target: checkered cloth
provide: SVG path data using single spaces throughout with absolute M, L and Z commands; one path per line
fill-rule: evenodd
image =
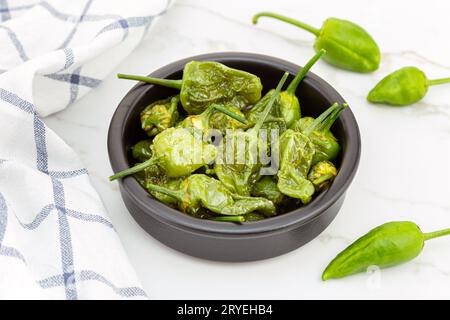
M 99 197 L 90 184 L 87 173 L 73 150 L 42 122 L 41 118 L 63 109 L 99 85 L 104 77 L 133 50 L 146 34 L 154 19 L 168 8 L 170 0 L 56 0 L 50 1 L 0 0 L 0 298 L 39 298 L 70 299 L 111 298 L 145 298 L 146 294 L 141 288 Z

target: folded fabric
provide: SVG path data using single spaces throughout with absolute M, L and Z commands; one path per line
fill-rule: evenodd
M 156 18 L 166 11 L 170 4 L 170 0 L 54 0 L 50 1 L 0 0 L 0 298 L 87 299 L 145 298 L 146 294 L 140 285 L 111 222 L 106 214 L 100 198 L 90 184 L 87 171 L 71 148 L 43 123 L 41 118 L 63 109 L 102 83 L 103 78 L 141 42 Z

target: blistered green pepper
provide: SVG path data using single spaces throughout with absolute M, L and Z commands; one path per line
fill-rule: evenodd
M 120 178 L 136 173 L 152 165 L 157 164 L 167 176 L 172 178 L 185 176 L 213 161 L 217 155 L 217 150 L 215 146 L 208 144 L 197 138 L 188 130 L 184 128 L 169 128 L 160 133 L 154 138 L 152 148 L 152 157 L 148 160 L 111 176 L 109 180 L 114 180 Z
M 308 179 L 312 182 L 316 190 L 319 191 L 323 190 L 329 186 L 330 182 L 334 179 L 337 174 L 337 170 L 333 163 L 329 161 L 320 161 L 312 167 L 308 175 Z
M 261 167 L 260 154 L 267 154 L 267 141 L 260 140 L 259 132 L 276 101 L 283 85 L 289 73 L 285 73 L 275 90 L 275 94 L 271 96 L 270 100 L 266 105 L 257 122 L 252 128 L 246 131 L 238 130 L 228 133 L 225 138 L 221 142 L 218 148 L 218 156 L 214 165 L 214 172 L 220 181 L 232 192 L 244 196 L 249 196 L 252 184 L 256 182 Z
M 305 120 L 301 119 L 291 127 L 297 130 L 301 129 L 301 132 L 309 138 L 313 144 L 315 149 L 315 153 L 312 161 L 312 165 L 324 160 L 334 160 L 338 155 L 341 148 L 337 140 L 330 130 L 331 127 L 340 115 L 343 110 L 347 107 L 347 104 L 339 105 L 335 103 L 318 117 L 312 121 L 309 119 Z
M 242 129 L 247 129 L 251 124 L 246 119 L 244 113 L 239 110 L 229 106 L 225 105 L 223 107 L 227 109 L 230 113 L 218 112 L 212 114 L 210 118 L 210 124 L 213 129 L 217 129 L 223 134 L 225 134 L 227 129 L 231 130 Z M 229 116 L 231 115 L 228 113 L 234 114 L 234 116 Z
M 373 103 L 379 103 L 397 106 L 407 106 L 419 101 L 425 96 L 428 90 L 429 86 L 442 84 L 446 83 L 450 83 L 450 78 L 444 78 L 431 80 L 427 79 L 426 74 L 416 67 L 404 67 L 390 74 L 381 80 L 370 92 L 367 97 L 367 100 Z
M 205 208 L 217 214 L 228 216 L 238 216 L 257 211 L 267 216 L 271 216 L 275 214 L 275 207 L 273 203 L 265 198 L 249 197 L 240 196 L 232 193 L 219 181 L 202 174 L 193 174 L 186 178 L 180 185 L 180 189 L 175 191 L 155 184 L 147 184 L 147 189 L 165 194 L 172 197 L 178 201 L 179 205 L 179 209 L 183 212 L 190 214 L 194 214 L 203 208 Z
M 319 50 L 317 54 L 313 56 L 297 74 L 291 82 L 286 90 L 281 92 L 280 93 L 279 99 L 276 104 L 272 109 L 271 116 L 277 118 L 282 118 L 285 122 L 286 127 L 288 128 L 297 120 L 301 118 L 301 110 L 299 101 L 295 94 L 299 85 L 307 73 L 311 68 L 320 58 L 325 52 L 325 50 Z M 260 115 L 264 110 L 266 105 L 269 101 L 271 96 L 275 93 L 274 88 L 265 94 L 265 95 L 255 106 L 248 111 L 247 116 L 250 122 L 256 122 Z
M 201 132 L 206 132 L 212 129 L 219 129 L 215 127 L 220 125 L 217 122 L 218 119 L 222 119 L 223 123 L 230 124 L 234 121 L 243 125 L 247 125 L 247 120 L 241 114 L 238 110 L 227 107 L 223 105 L 213 104 L 208 107 L 201 113 L 197 115 L 191 115 L 187 117 L 179 123 L 179 126 L 184 128 L 197 130 Z M 216 118 L 212 117 L 217 114 L 220 114 L 224 117 Z M 235 112 L 234 110 L 238 111 L 239 113 Z
M 349 21 L 335 18 L 329 18 L 325 21 L 320 30 L 297 20 L 277 14 L 268 12 L 260 12 L 252 18 L 255 25 L 260 17 L 271 17 L 283 21 L 301 28 L 313 34 L 317 37 L 313 47 L 317 51 L 324 49 L 328 52 L 324 60 L 331 64 L 341 68 L 357 72 L 371 72 L 378 69 L 380 61 L 380 51 L 378 46 L 371 36 L 360 26 Z
M 291 129 L 287 129 L 281 136 L 279 145 L 280 159 L 280 167 L 277 174 L 278 180 L 277 187 L 282 193 L 290 197 L 300 199 L 303 204 L 306 204 L 310 202 L 315 191 L 314 185 L 307 178 L 308 172 L 310 171 L 311 165 L 315 150 L 313 145 L 308 137 L 300 132 L 296 132 Z
M 450 229 L 446 229 L 429 233 L 423 233 L 415 223 L 406 221 L 386 223 L 369 231 L 367 234 L 361 237 L 343 251 L 336 256 L 326 268 L 322 275 L 323 281 L 334 278 L 340 278 L 357 273 L 366 271 L 369 266 L 377 266 L 381 268 L 393 266 L 406 262 L 414 258 L 420 254 L 424 246 L 424 242 L 427 240 L 450 234 Z
M 279 205 L 286 201 L 287 197 L 282 193 L 278 190 L 277 183 L 273 177 L 274 176 L 264 176 L 255 183 L 254 184 L 251 189 L 251 196 L 263 197 L 272 201 L 275 205 Z
M 185 65 L 182 80 L 162 79 L 141 76 L 118 74 L 118 78 L 142 81 L 148 83 L 160 85 L 180 90 L 180 97 L 183 108 L 190 114 L 198 114 L 202 112 L 212 103 L 227 104 L 235 108 L 240 109 L 257 102 L 261 97 L 262 84 L 259 77 L 244 71 L 230 68 L 218 62 L 206 61 L 202 62 L 192 61 Z
M 152 154 L 152 152 L 151 148 L 152 142 L 150 139 L 146 139 L 138 142 L 132 148 L 132 154 L 133 158 L 139 162 L 143 162 L 151 158 Z
M 150 136 L 154 136 L 166 129 L 175 125 L 176 122 L 178 121 L 179 115 L 177 107 L 179 100 L 179 95 L 157 101 L 151 104 L 144 109 L 141 113 L 141 121 L 142 129 Z

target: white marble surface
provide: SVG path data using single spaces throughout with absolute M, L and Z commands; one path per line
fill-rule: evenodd
M 411 1 L 334 1 L 330 0 L 312 1 L 229 0 L 225 1 L 197 0 L 178 0 L 170 11 L 154 25 L 147 40 L 114 71 L 130 73 L 148 73 L 172 61 L 196 54 L 221 51 L 245 51 L 272 55 L 302 65 L 312 54 L 313 36 L 291 26 L 262 18 L 258 26 L 251 26 L 251 17 L 256 11 L 270 10 L 296 17 L 317 26 L 327 17 L 334 16 L 352 20 L 364 26 L 376 39 L 382 50 L 382 64 L 377 72 L 367 75 L 356 74 L 336 69 L 320 61 L 312 70 L 325 79 L 339 91 L 349 103 L 360 125 L 363 149 L 359 170 L 349 190 L 343 207 L 336 219 L 319 237 L 303 247 L 283 256 L 264 261 L 236 264 L 209 262 L 189 257 L 166 247 L 145 233 L 134 221 L 125 208 L 118 191 L 118 184 L 106 181 L 111 172 L 107 155 L 106 137 L 110 119 L 119 101 L 135 83 L 118 80 L 111 74 L 99 88 L 66 110 L 46 119 L 46 123 L 78 152 L 91 174 L 91 179 L 101 196 L 131 260 L 151 298 L 214 298 L 285 298 L 289 299 L 336 298 L 450 298 L 450 238 L 441 238 L 426 244 L 423 254 L 413 262 L 372 275 L 363 274 L 336 281 L 320 282 L 320 274 L 330 259 L 353 240 L 373 227 L 391 220 L 413 220 L 426 231 L 450 226 L 449 168 L 450 154 L 450 86 L 433 87 L 422 102 L 408 108 L 394 108 L 370 105 L 364 97 L 379 78 L 401 66 L 412 65 L 420 67 L 431 77 L 450 77 L 450 46 L 448 40 L 450 2 L 445 0 Z

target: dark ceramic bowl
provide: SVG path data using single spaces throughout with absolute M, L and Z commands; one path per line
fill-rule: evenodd
M 359 129 L 353 113 L 347 107 L 331 129 L 342 145 L 341 155 L 337 162 L 339 172 L 329 188 L 315 197 L 313 201 L 305 206 L 284 214 L 261 221 L 238 224 L 210 221 L 194 218 L 154 200 L 131 176 L 119 181 L 121 195 L 129 211 L 142 228 L 155 238 L 170 247 L 190 255 L 211 260 L 239 262 L 271 258 L 291 251 L 301 246 L 318 236 L 332 221 L 343 204 L 345 193 L 353 178 L 358 167 L 361 146 Z M 175 90 L 147 84 L 139 83 L 124 97 L 113 116 L 108 133 L 108 146 L 110 162 L 114 172 L 118 172 L 127 168 L 133 164 L 130 154 L 130 147 L 145 136 L 140 127 L 139 113 L 151 102 L 175 94 Z M 285 71 L 295 75 L 301 67 L 273 57 L 246 53 L 216 53 L 192 57 L 172 63 L 152 73 L 151 77 L 181 79 L 184 65 L 191 60 L 209 60 L 221 62 L 231 67 L 244 70 L 257 75 L 261 78 L 265 90 L 274 88 Z M 300 101 L 303 115 L 316 117 L 334 102 L 344 103 L 343 98 L 327 83 L 310 71 L 299 87 L 296 93 Z

